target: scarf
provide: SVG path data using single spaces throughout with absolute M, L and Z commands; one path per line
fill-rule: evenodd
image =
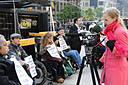
M 114 44 L 117 51 L 118 55 L 122 56 L 126 56 L 125 55 L 127 51 L 126 52 L 125 47 L 123 47 L 115 37 L 114 32 L 117 28 L 118 30 L 118 26 L 120 26 L 120 24 L 117 20 L 113 22 L 105 28 L 104 33 L 107 37 L 109 41 L 110 40 L 115 40 L 116 41 L 115 44 Z
M 107 36 L 108 40 L 115 40 L 114 33 L 114 32 L 120 24 L 117 20 L 115 21 L 106 27 L 104 31 L 104 34 Z

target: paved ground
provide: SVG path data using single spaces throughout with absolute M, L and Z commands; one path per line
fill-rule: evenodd
M 91 75 L 90 67 L 85 67 L 83 70 L 83 71 L 80 83 L 79 85 L 93 85 Z M 76 73 L 70 76 L 68 76 L 64 82 L 65 83 L 61 83 L 63 84 L 53 82 L 53 85 L 76 85 L 79 73 L 79 69 Z M 84 49 L 83 45 L 82 47 L 81 54 L 80 52 L 81 57 L 85 55 Z M 98 69 L 99 75 L 101 74 L 101 69 Z M 50 81 L 48 81 L 43 85 L 48 85 L 46 84 Z M 97 80 L 96 79 L 96 81 L 97 81 Z M 97 83 L 97 85 L 98 85 L 98 84 Z

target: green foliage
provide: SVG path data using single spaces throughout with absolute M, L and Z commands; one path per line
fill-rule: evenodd
M 80 17 L 82 15 L 80 14 L 81 10 L 80 9 L 74 6 L 69 5 L 65 5 L 64 7 L 65 8 L 60 11 L 62 12 L 57 13 L 57 18 L 59 21 L 64 20 L 64 21 L 75 18 L 76 17 Z
M 96 25 L 91 29 L 91 33 L 96 34 L 94 33 L 99 33 L 101 31 L 101 27 L 98 25 Z
M 87 19 L 92 20 L 94 20 L 96 15 L 96 14 L 92 8 L 88 8 L 88 9 L 84 11 L 84 13 Z
M 96 9 L 94 11 L 96 12 L 96 16 L 97 18 L 101 18 L 103 15 L 103 8 L 101 7 L 96 7 Z

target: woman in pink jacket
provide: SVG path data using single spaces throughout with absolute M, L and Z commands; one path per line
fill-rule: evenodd
M 119 16 L 119 12 L 116 8 L 113 7 L 109 8 L 104 12 L 104 22 L 106 26 L 106 27 L 104 31 L 105 35 L 107 36 L 105 40 L 106 44 L 106 50 L 101 59 L 99 60 L 104 63 L 104 69 L 102 71 L 100 83 L 105 83 L 105 85 L 128 85 L 128 69 L 127 71 L 128 67 L 127 60 L 126 58 L 128 57 L 128 39 L 127 30 Z

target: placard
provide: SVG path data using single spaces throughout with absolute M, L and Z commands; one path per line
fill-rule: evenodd
M 33 81 L 28 75 L 24 69 L 21 65 L 15 58 L 16 57 L 14 57 L 9 60 L 14 61 L 16 73 L 21 84 L 22 85 L 32 85 L 33 83 Z
M 59 39 L 59 43 L 62 50 L 66 50 L 68 47 L 63 37 L 60 37 Z
M 53 43 L 47 50 L 51 56 L 57 58 L 61 58 L 59 54 L 58 55 L 58 51 L 56 45 Z
M 37 74 L 35 67 L 35 64 L 34 64 L 32 56 L 31 55 L 27 57 L 26 56 L 25 61 L 28 65 L 29 63 L 30 69 L 30 71 L 32 78 L 36 76 Z

